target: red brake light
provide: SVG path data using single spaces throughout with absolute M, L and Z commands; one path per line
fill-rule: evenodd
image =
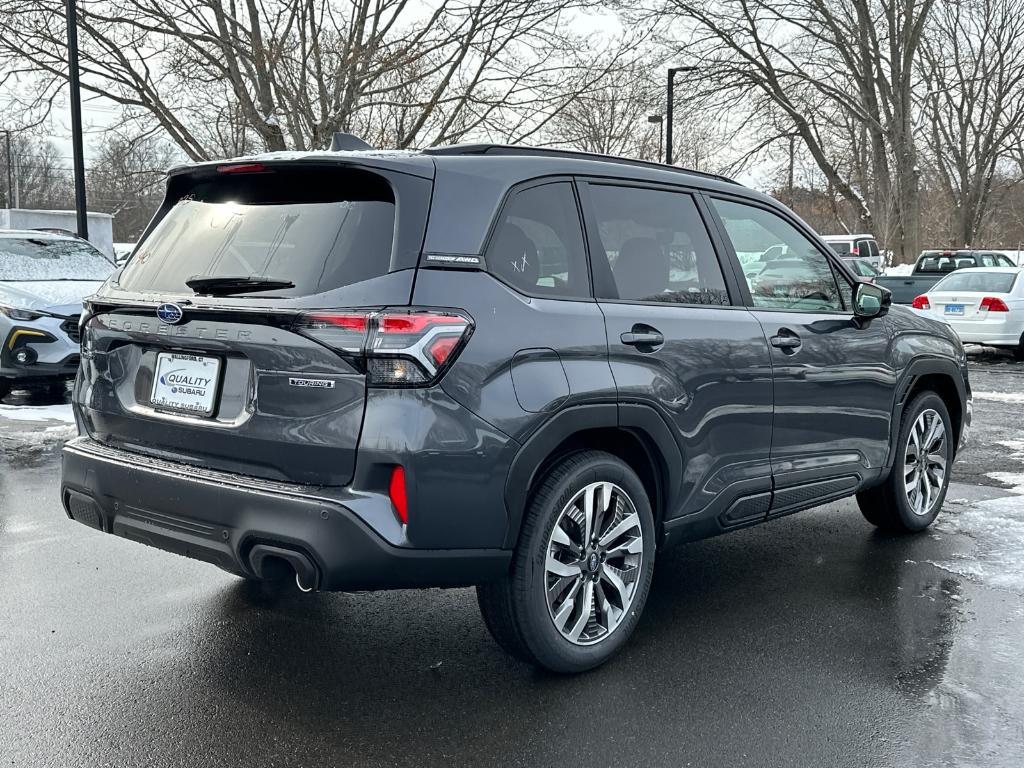
M 380 315 L 378 325 L 380 333 L 389 334 L 421 333 L 432 326 L 439 325 L 465 325 L 465 318 L 455 315 L 420 313 L 412 314 L 388 314 Z
M 991 312 L 1008 312 L 1009 310 L 1008 306 L 1001 298 L 995 297 L 984 297 L 981 302 L 980 307 L 982 309 L 986 309 Z
M 335 349 L 347 352 L 360 353 L 365 346 L 370 316 L 369 312 L 347 312 L 343 313 L 323 312 L 313 312 L 301 316 L 295 326 L 297 330 Z
M 344 314 L 324 313 L 313 313 L 306 316 L 310 320 L 327 325 L 354 331 L 365 331 L 368 326 L 369 315 L 366 313 Z
M 450 356 L 461 340 L 461 337 L 452 336 L 438 337 L 428 348 L 428 353 L 438 367 L 443 366 Z
M 393 467 L 389 485 L 389 496 L 397 516 L 403 525 L 408 524 L 408 512 L 406 486 L 404 468 L 399 465 Z
M 927 310 L 930 309 L 930 305 L 926 295 L 920 295 L 913 299 L 912 306 L 915 309 Z
M 247 173 L 259 173 L 268 170 L 263 164 L 257 163 L 246 163 L 244 164 L 222 165 L 217 167 L 217 172 L 226 174 Z

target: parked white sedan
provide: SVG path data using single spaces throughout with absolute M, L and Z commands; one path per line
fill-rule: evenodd
M 947 322 L 957 333 L 963 342 L 1013 349 L 1019 360 L 1024 358 L 1024 267 L 983 267 L 959 269 L 938 282 L 926 293 L 915 298 L 912 305 L 914 309 Z

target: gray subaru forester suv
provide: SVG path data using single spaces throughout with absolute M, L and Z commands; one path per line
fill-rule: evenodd
M 859 280 L 813 231 L 779 203 L 724 178 L 618 158 L 494 145 L 468 145 L 413 152 L 359 151 L 273 154 L 179 167 L 169 173 L 165 200 L 132 257 L 87 303 L 74 401 L 80 435 L 64 447 L 62 498 L 70 518 L 103 531 L 205 561 L 248 579 L 294 578 L 303 591 L 475 585 L 486 626 L 508 652 L 553 671 L 576 672 L 601 664 L 629 638 L 642 614 L 657 553 L 674 543 L 712 536 L 855 494 L 866 520 L 889 531 L 918 532 L 933 522 L 943 503 L 953 460 L 971 424 L 971 399 L 963 348 L 949 328 L 890 305 L 887 291 Z M 796 267 L 777 277 L 748 283 L 740 262 L 779 244 Z

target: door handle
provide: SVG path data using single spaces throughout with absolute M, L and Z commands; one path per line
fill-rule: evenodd
M 620 340 L 623 344 L 638 347 L 658 347 L 664 344 L 664 336 L 658 331 L 648 326 L 635 326 L 630 332 L 623 332 L 620 336 Z
M 775 347 L 785 351 L 794 351 L 802 345 L 801 339 L 791 332 L 786 334 L 781 334 L 771 337 L 770 343 Z

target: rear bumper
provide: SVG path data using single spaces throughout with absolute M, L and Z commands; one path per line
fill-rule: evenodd
M 946 321 L 964 343 L 973 343 L 994 346 L 1016 346 L 1021 343 L 1022 335 L 1024 331 L 1024 323 L 1018 322 L 1007 322 L 1001 319 L 995 321 L 988 319 L 981 321 L 958 321 L 946 318 Z
M 69 517 L 97 529 L 168 551 L 211 563 L 244 576 L 256 577 L 250 557 L 258 546 L 299 553 L 313 563 L 315 574 L 313 588 L 335 590 L 468 586 L 497 578 L 506 572 L 512 552 L 493 549 L 456 550 L 399 548 L 388 543 L 347 506 L 345 497 L 319 495 L 313 489 L 204 470 L 117 450 L 80 436 L 63 447 L 62 502 Z

